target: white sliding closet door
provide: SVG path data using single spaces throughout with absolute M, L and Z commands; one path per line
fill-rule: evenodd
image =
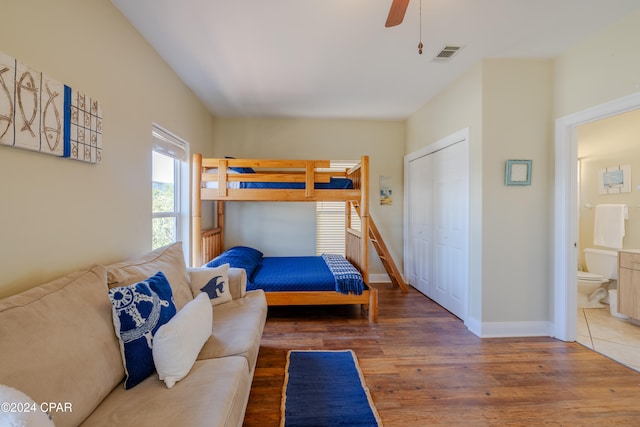
M 434 218 L 433 227 L 434 239 L 432 263 L 433 263 L 433 279 L 432 298 L 460 318 L 465 319 L 468 287 L 468 181 L 467 142 L 461 142 L 448 147 L 433 154 L 433 214 Z
M 410 251 L 412 256 L 408 258 L 410 264 L 408 269 L 410 283 L 421 292 L 427 295 L 431 294 L 431 264 L 419 261 L 431 258 L 432 236 L 432 216 L 431 203 L 432 183 L 429 175 L 432 169 L 432 156 L 425 156 L 409 163 L 409 236 Z
M 414 287 L 463 320 L 466 318 L 468 293 L 468 262 L 469 184 L 468 141 L 464 139 L 412 156 L 408 156 L 407 193 L 408 228 L 406 235 L 408 239 L 406 268 L 409 281 Z

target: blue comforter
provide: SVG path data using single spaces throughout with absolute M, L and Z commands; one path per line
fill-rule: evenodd
M 359 272 L 343 257 L 339 255 L 283 257 L 263 257 L 261 252 L 247 247 L 233 247 L 205 265 L 207 267 L 216 267 L 228 263 L 231 267 L 244 268 L 247 273 L 247 290 L 262 289 L 267 292 L 308 291 L 336 291 L 346 294 L 351 293 L 359 295 L 363 292 L 365 285 Z
M 240 182 L 240 188 L 249 188 L 272 189 L 304 189 L 306 184 L 302 182 L 294 183 L 266 182 Z M 353 189 L 353 183 L 350 179 L 344 178 L 337 178 L 331 177 L 329 183 L 315 183 L 314 189 Z

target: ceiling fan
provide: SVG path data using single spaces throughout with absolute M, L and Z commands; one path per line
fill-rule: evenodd
M 410 0 L 393 0 L 391 5 L 387 19 L 384 27 L 391 27 L 396 26 L 402 23 Z M 423 51 L 422 34 L 421 27 L 422 29 L 422 0 L 420 3 L 420 41 L 418 45 L 418 51 L 421 55 Z
M 409 2 L 409 0 L 393 0 L 389 12 L 385 25 L 385 27 L 392 27 L 401 24 L 404 18 Z

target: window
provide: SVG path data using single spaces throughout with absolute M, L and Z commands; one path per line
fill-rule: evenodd
M 170 133 L 154 125 L 152 133 L 153 137 L 152 168 L 152 249 L 188 239 L 188 169 L 186 161 L 188 157 L 188 144 Z
M 345 223 L 346 219 L 345 202 L 324 201 L 326 202 L 316 202 L 316 254 L 328 253 L 345 255 Z M 349 168 L 355 166 L 358 162 L 350 161 L 332 161 L 331 166 L 335 168 Z M 353 207 L 351 212 L 352 222 L 351 226 L 356 230 L 360 230 L 360 219 Z

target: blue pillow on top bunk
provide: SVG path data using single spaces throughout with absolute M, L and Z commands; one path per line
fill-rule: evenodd
M 255 173 L 255 170 L 249 167 L 229 167 L 230 170 L 240 173 Z M 235 157 L 229 156 L 225 156 L 226 159 L 235 159 Z
M 244 246 L 236 246 L 224 252 L 217 257 L 207 263 L 204 267 L 208 267 L 210 268 L 217 267 L 228 263 L 232 267 L 245 269 L 248 281 L 251 282 L 252 279 L 255 272 L 260 266 L 262 262 L 263 253 L 256 249 Z

